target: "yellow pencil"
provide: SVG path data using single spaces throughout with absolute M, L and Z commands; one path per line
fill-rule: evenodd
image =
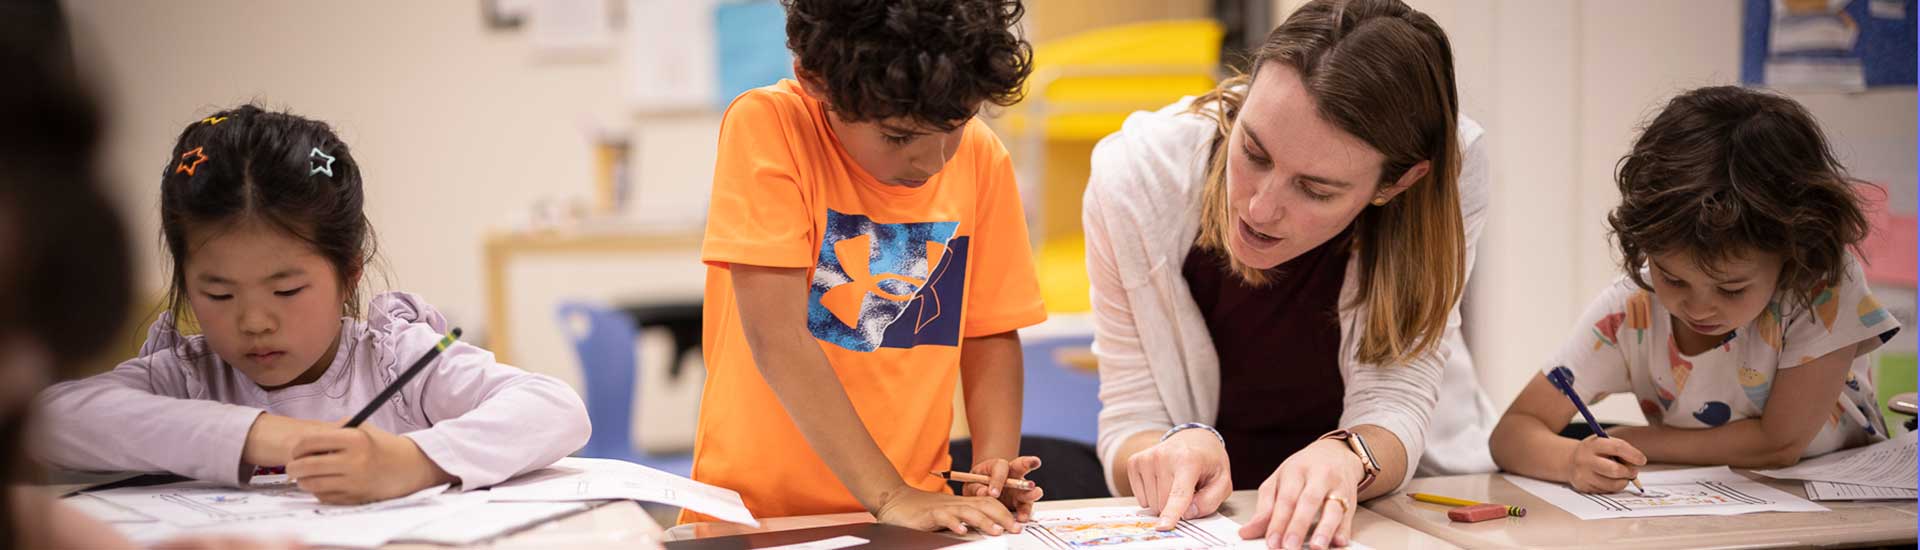
M 1424 493 L 1410 493 L 1411 497 L 1418 501 L 1459 507 L 1479 505 L 1484 503 L 1474 501 Z M 1511 505 L 1501 505 L 1507 509 L 1509 517 L 1524 517 L 1527 512 L 1525 508 Z
M 966 483 L 978 483 L 985 484 L 991 481 L 990 476 L 954 471 L 940 472 L 936 471 L 932 474 L 951 481 Z M 1036 486 L 1033 481 L 1010 478 L 1004 481 L 1002 486 L 1008 488 L 1019 490 L 1033 490 Z

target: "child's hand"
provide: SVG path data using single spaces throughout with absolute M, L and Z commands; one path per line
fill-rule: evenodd
M 1040 458 L 1032 456 L 1023 456 L 1010 461 L 1003 459 L 993 459 L 981 462 L 973 466 L 971 473 L 991 477 L 988 484 L 970 483 L 963 485 L 961 494 L 969 496 L 982 496 L 996 498 L 1009 509 L 1015 512 L 1016 520 L 1023 523 L 1031 521 L 1032 504 L 1043 497 L 1043 489 L 1037 485 L 1032 489 L 1026 490 L 1003 487 L 1002 481 L 1008 479 L 1021 479 L 1041 466 Z
M 309 435 L 337 429 L 342 423 L 298 419 L 265 413 L 261 413 L 255 420 L 250 429 L 243 447 L 242 462 L 256 466 L 285 466 L 294 459 L 294 444 Z
M 353 429 L 337 428 L 303 437 L 294 447 L 295 459 L 287 464 L 287 474 L 301 488 L 313 494 L 322 502 L 332 504 L 355 504 L 400 497 L 437 484 L 451 482 L 455 479 L 431 461 L 411 439 L 385 432 L 368 423 Z
M 874 515 L 879 522 L 922 530 L 948 529 L 956 534 L 968 533 L 969 526 L 985 534 L 998 535 L 1009 532 L 1018 533 L 1021 527 L 1005 506 L 993 498 L 980 496 L 956 496 L 951 494 L 927 492 L 903 484 L 886 496 Z
M 1624 440 L 1616 438 L 1601 438 L 1596 435 L 1582 440 L 1570 457 L 1567 478 L 1576 491 L 1590 493 L 1612 493 L 1622 491 L 1638 473 L 1638 467 L 1647 464 L 1647 459 L 1643 453 Z

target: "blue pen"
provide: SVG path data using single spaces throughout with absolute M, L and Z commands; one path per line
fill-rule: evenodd
M 1610 438 L 1572 387 L 1573 374 L 1566 366 L 1556 366 L 1546 375 L 1549 382 L 1570 399 L 1578 411 L 1584 418 L 1594 433 L 1600 438 Z M 1636 477 L 1630 481 L 1643 495 L 1648 493 Z M 1626 463 L 1615 458 L 1616 462 Z

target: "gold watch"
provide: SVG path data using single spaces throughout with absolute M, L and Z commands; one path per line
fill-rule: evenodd
M 1363 493 L 1377 478 L 1381 470 L 1380 466 L 1360 434 L 1346 430 L 1335 430 L 1320 437 L 1321 440 L 1332 439 L 1343 441 L 1352 452 L 1359 457 L 1363 468 L 1363 477 L 1358 486 L 1355 493 Z

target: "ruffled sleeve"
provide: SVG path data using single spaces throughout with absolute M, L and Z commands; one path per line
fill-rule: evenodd
M 493 485 L 521 473 L 547 466 L 584 446 L 591 430 L 583 401 L 572 388 L 553 378 L 497 362 L 492 352 L 458 341 L 444 351 L 396 397 L 404 421 L 429 427 L 403 434 L 416 442 L 427 457 L 470 489 Z M 376 370 L 387 384 L 431 349 L 451 327 L 443 315 L 415 295 L 395 292 L 379 295 L 371 301 L 368 322 Z

